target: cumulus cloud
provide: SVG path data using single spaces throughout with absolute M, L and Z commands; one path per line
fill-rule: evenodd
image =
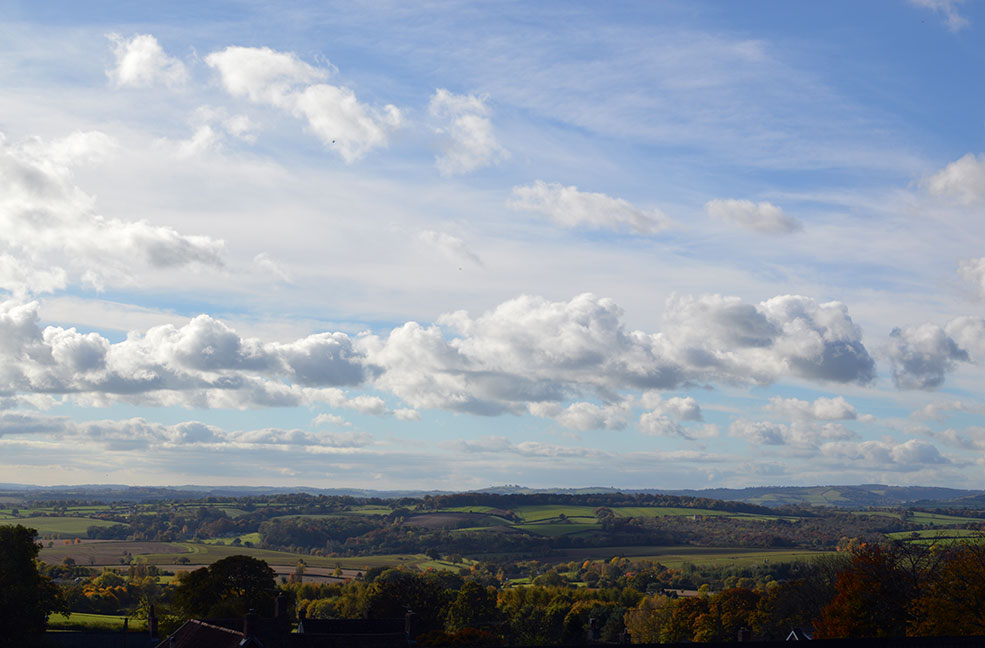
M 626 427 L 629 410 L 625 404 L 601 405 L 588 402 L 577 402 L 564 407 L 556 403 L 532 403 L 529 407 L 529 412 L 537 416 L 552 418 L 564 427 L 579 431 L 584 431 L 604 429 L 618 430 Z
M 590 394 L 614 403 L 613 393 L 626 389 L 672 389 L 692 380 L 767 384 L 787 374 L 822 381 L 866 383 L 872 378 L 874 363 L 860 340 L 861 333 L 840 303 L 819 304 L 805 297 L 782 296 L 754 306 L 718 296 L 695 298 L 675 297 L 668 301 L 666 325 L 660 333 L 627 330 L 621 321 L 622 311 L 613 301 L 585 293 L 565 303 L 526 295 L 506 302 L 474 319 L 464 312 L 445 314 L 436 325 L 426 327 L 413 321 L 397 328 L 384 337 L 369 336 L 361 340 L 370 362 L 382 370 L 374 384 L 418 408 L 440 408 L 488 415 L 531 411 L 529 403 L 550 403 L 556 416 L 556 404 Z M 697 415 L 696 402 L 670 399 L 665 406 L 683 418 Z
M 379 109 L 361 103 L 351 89 L 322 82 L 334 73 L 334 69 L 318 68 L 302 61 L 293 53 L 279 52 L 266 47 L 258 48 L 233 46 L 210 54 L 205 59 L 207 64 L 219 72 L 223 86 L 234 97 L 245 98 L 254 103 L 270 105 L 306 121 L 312 132 L 329 148 L 336 151 L 349 164 L 373 149 L 387 145 L 389 132 L 398 127 L 402 120 L 400 111 L 391 104 Z
M 945 430 L 931 435 L 948 445 L 965 450 L 980 451 L 985 450 L 985 428 L 978 426 L 970 426 L 961 431 L 951 428 Z
M 978 202 L 985 198 L 985 156 L 969 153 L 961 158 L 949 164 L 943 169 L 929 177 L 926 181 L 926 186 L 931 194 L 953 202 L 966 205 Z
M 912 439 L 898 444 L 891 441 L 835 441 L 823 444 L 820 448 L 821 454 L 826 458 L 837 462 L 840 465 L 856 463 L 860 468 L 904 471 L 915 470 L 928 466 L 951 463 L 948 459 L 942 456 L 934 445 L 924 440 Z
M 347 427 L 351 424 L 340 416 L 327 413 L 323 413 L 316 416 L 313 422 L 316 425 L 331 425 L 343 427 Z
M 985 413 L 985 407 L 971 405 L 962 401 L 954 400 L 952 401 L 941 401 L 930 403 L 919 409 L 911 413 L 911 417 L 940 421 L 945 420 L 948 416 L 948 412 L 974 412 Z
M 848 315 L 847 308 L 839 302 L 818 303 L 807 297 L 792 295 L 779 296 L 756 305 L 743 303 L 737 298 L 709 295 L 701 297 L 672 296 L 668 301 L 665 317 L 666 325 L 660 340 L 680 363 L 689 366 L 694 377 L 742 382 L 771 383 L 780 375 L 790 374 L 813 380 L 866 383 L 874 377 L 874 362 L 861 341 L 861 331 Z
M 641 433 L 651 436 L 678 437 L 690 440 L 718 437 L 719 433 L 718 427 L 712 423 L 699 426 L 684 426 L 676 420 L 658 411 L 642 413 L 637 424 Z
M 418 421 L 422 418 L 420 414 L 417 410 L 406 408 L 398 408 L 393 411 L 393 415 L 397 420 L 408 421 Z
M 959 14 L 958 9 L 964 0 L 910 0 L 910 3 L 914 6 L 931 10 L 940 15 L 950 31 L 955 32 L 969 26 L 970 22 L 963 16 Z
M 109 155 L 115 146 L 112 139 L 101 133 L 77 133 L 63 139 L 51 141 L 35 139 L 19 144 L 10 144 L 0 135 L 0 232 L 0 279 L 7 281 L 0 287 L 18 293 L 43 292 L 63 288 L 72 280 L 99 288 L 129 280 L 140 267 L 159 270 L 187 266 L 222 267 L 223 241 L 207 237 L 182 234 L 168 227 L 104 217 L 95 210 L 94 199 L 75 185 L 72 178 L 73 166 Z
M 160 83 L 173 87 L 184 84 L 187 79 L 187 72 L 182 62 L 167 55 L 155 37 L 148 34 L 138 34 L 128 39 L 116 34 L 109 34 L 108 38 L 114 43 L 115 67 L 106 71 L 107 75 L 117 87 L 129 86 L 134 87 L 145 87 Z
M 855 408 L 843 397 L 828 398 L 820 397 L 811 402 L 793 398 L 785 398 L 777 396 L 770 399 L 770 402 L 766 409 L 791 418 L 807 420 L 853 420 L 859 417 Z
M 832 423 L 821 424 L 804 421 L 798 421 L 791 424 L 784 424 L 766 421 L 751 421 L 744 419 L 737 419 L 729 425 L 729 436 L 741 438 L 754 445 L 816 447 L 823 442 L 849 440 L 858 437 L 855 433 L 840 424 Z
M 456 263 L 470 263 L 480 267 L 484 266 L 481 259 L 472 251 L 462 239 L 446 233 L 429 230 L 425 230 L 418 233 L 418 240 L 439 252 Z
M 782 209 L 768 202 L 753 203 L 752 201 L 732 199 L 715 199 L 705 204 L 706 213 L 713 218 L 734 224 L 742 228 L 762 233 L 775 234 L 789 234 L 800 230 L 803 226 L 801 221 L 784 213 Z
M 901 389 L 936 389 L 943 384 L 946 374 L 954 370 L 957 363 L 970 361 L 968 352 L 960 347 L 945 329 L 933 324 L 924 324 L 894 329 L 891 333 L 888 352 L 893 368 L 893 376 L 896 386 Z
M 658 414 L 670 415 L 677 420 L 702 421 L 703 417 L 700 406 L 693 397 L 672 397 L 664 400 L 657 392 L 648 391 L 643 393 L 641 400 L 642 405 Z
M 369 413 L 380 413 L 382 399 L 364 395 L 349 400 L 338 387 L 363 383 L 374 371 L 348 337 L 341 333 L 317 333 L 289 343 L 264 343 L 257 339 L 242 337 L 224 323 L 202 314 L 181 327 L 166 325 L 128 334 L 125 340 L 112 344 L 98 333 L 85 333 L 53 326 L 40 328 L 37 303 L 22 304 L 11 301 L 0 303 L 0 390 L 50 394 L 71 394 L 97 404 L 105 398 L 155 405 L 182 404 L 197 407 L 241 407 L 297 405 L 304 403 L 324 402 Z
M 509 157 L 509 153 L 500 145 L 495 136 L 484 98 L 473 95 L 456 95 L 444 89 L 437 89 L 431 99 L 428 110 L 431 117 L 442 121 L 442 125 L 434 130 L 444 138 L 444 149 L 442 154 L 436 157 L 436 164 L 442 175 L 459 175 L 492 165 Z
M 356 432 L 316 433 L 295 429 L 268 428 L 255 430 L 227 430 L 195 421 L 189 421 L 168 425 L 137 418 L 120 420 L 74 421 L 66 417 L 49 416 L 28 412 L 0 412 L 0 437 L 16 435 L 32 435 L 58 440 L 76 439 L 85 443 L 93 443 L 112 451 L 145 450 L 149 448 L 184 447 L 196 445 L 217 448 L 233 445 L 282 445 L 339 448 L 359 448 L 372 444 L 372 435 Z
M 152 405 L 184 405 L 196 407 L 259 407 L 321 403 L 379 416 L 397 416 L 383 398 L 393 394 L 409 407 L 400 417 L 415 418 L 415 410 L 431 408 L 485 415 L 530 413 L 551 418 L 572 429 L 620 429 L 627 424 L 633 399 L 620 394 L 628 390 L 644 391 L 643 403 L 654 417 L 665 416 L 676 422 L 701 422 L 701 408 L 692 397 L 660 398 L 654 390 L 674 389 L 688 383 L 721 381 L 738 384 L 767 384 L 789 374 L 811 380 L 865 383 L 871 377 L 872 363 L 846 310 L 839 304 L 818 304 L 809 298 L 784 296 L 754 305 L 719 296 L 669 299 L 665 328 L 656 334 L 626 328 L 616 302 L 585 293 L 565 302 L 523 295 L 474 318 L 462 311 L 447 314 L 429 327 L 410 321 L 382 336 L 367 334 L 352 338 L 341 332 L 319 332 L 288 342 L 269 342 L 242 336 L 224 322 L 203 314 L 180 326 L 169 324 L 129 333 L 126 339 L 112 344 L 99 334 L 39 324 L 37 303 L 0 303 L 0 394 L 71 394 L 76 401 L 99 405 L 119 400 Z M 836 398 L 814 404 L 818 417 L 834 417 L 833 411 L 851 407 Z M 381 394 L 347 395 L 341 387 L 372 388 Z M 712 428 L 687 429 L 685 436 L 709 435 Z M 972 336 L 974 329 L 970 323 L 961 330 Z
M 574 187 L 538 180 L 529 185 L 513 187 L 512 199 L 507 203 L 512 209 L 539 213 L 566 227 L 585 227 L 597 229 L 627 229 L 638 234 L 649 235 L 655 234 L 669 227 L 670 220 L 659 210 L 643 210 L 625 200 L 600 193 L 583 192 Z
M 250 144 L 256 143 L 255 131 L 256 126 L 245 114 L 229 115 L 225 109 L 209 106 L 201 106 L 193 112 L 191 122 L 195 132 L 186 140 L 170 141 L 162 138 L 161 143 L 172 146 L 176 157 L 187 158 L 220 148 L 232 138 Z

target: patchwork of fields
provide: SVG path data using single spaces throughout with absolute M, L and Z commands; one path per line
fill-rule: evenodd
M 340 568 L 347 578 L 373 566 L 413 565 L 438 569 L 457 569 L 461 566 L 416 553 L 347 557 L 301 554 L 260 548 L 261 534 L 254 531 L 213 538 L 203 542 L 144 542 L 84 539 L 90 527 L 111 527 L 121 523 L 98 518 L 112 516 L 119 520 L 154 515 L 156 511 L 136 505 L 115 504 L 0 509 L 0 523 L 16 523 L 35 528 L 44 540 L 40 558 L 51 565 L 70 558 L 82 566 L 117 567 L 137 561 L 173 570 L 205 565 L 232 555 L 249 555 L 266 561 L 282 573 L 291 573 L 302 558 L 312 577 L 332 578 Z M 331 513 L 289 514 L 274 516 L 274 520 L 308 519 L 319 522 L 339 518 L 397 516 L 393 523 L 423 530 L 445 530 L 454 534 L 474 531 L 519 533 L 554 539 L 562 537 L 596 539 L 604 535 L 604 526 L 595 506 L 534 504 L 516 506 L 508 510 L 487 506 L 457 506 L 422 512 L 381 504 L 350 505 Z M 585 546 L 551 551 L 547 560 L 559 562 L 574 559 L 607 559 L 615 555 L 657 561 L 670 567 L 686 564 L 747 565 L 770 561 L 804 560 L 825 553 L 807 550 L 748 548 L 729 546 L 656 545 L 652 546 Z M 886 534 L 891 539 L 918 542 L 929 542 L 980 537 L 977 530 L 950 527 L 983 523 L 979 518 L 914 511 L 906 514 L 905 521 L 925 528 Z M 797 522 L 798 517 L 701 508 L 654 506 L 609 506 L 613 519 L 642 518 L 734 519 L 738 521 Z M 260 508 L 265 504 L 252 502 L 246 506 L 222 502 L 194 501 L 171 504 L 171 509 L 198 513 L 204 508 L 234 520 Z M 859 511 L 855 514 L 899 518 L 899 511 Z

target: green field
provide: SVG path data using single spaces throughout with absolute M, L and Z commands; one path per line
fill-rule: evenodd
M 235 546 L 233 542 L 237 537 L 241 543 L 249 542 L 257 546 L 261 541 L 260 535 L 258 532 L 254 532 L 232 537 L 207 539 L 203 542 L 206 544 L 213 544 Z
M 518 507 L 511 509 L 527 523 L 545 520 L 558 519 L 562 513 L 569 518 L 584 518 L 586 520 L 596 520 L 593 506 L 568 506 L 546 505 L 531 505 Z
M 576 518 L 577 522 L 565 523 L 547 523 L 543 522 L 527 524 L 521 524 L 513 525 L 514 528 L 540 535 L 553 537 L 565 535 L 569 535 L 600 530 L 596 523 L 583 523 L 581 518 Z
M 607 560 L 615 556 L 625 557 L 635 561 L 648 560 L 660 563 L 668 567 L 679 568 L 687 562 L 694 565 L 743 566 L 761 564 L 765 561 L 780 563 L 814 559 L 822 556 L 835 555 L 835 552 L 827 552 L 803 550 L 772 550 L 753 548 L 677 546 L 652 546 L 648 547 L 616 547 L 582 548 L 565 550 L 565 559 L 559 559 L 558 563 L 573 559 L 584 559 Z
M 83 613 L 71 613 L 68 617 L 58 614 L 50 616 L 47 625 L 49 629 L 101 629 L 122 630 L 125 617 L 116 615 L 107 615 Z M 137 631 L 146 631 L 146 621 L 129 618 L 128 623 L 128 630 Z
M 121 523 L 82 517 L 30 517 L 17 519 L 17 523 L 29 528 L 34 528 L 42 536 L 54 534 L 65 538 L 86 537 L 86 532 L 89 526 L 110 527 Z
M 974 524 L 985 525 L 985 519 L 965 517 L 923 512 L 919 511 L 914 511 L 906 517 L 906 521 L 916 524 L 931 526 L 944 526 L 973 523 Z M 872 515 L 885 517 L 900 518 L 900 513 L 892 511 L 876 510 L 878 511 L 855 511 L 854 514 L 859 515 Z

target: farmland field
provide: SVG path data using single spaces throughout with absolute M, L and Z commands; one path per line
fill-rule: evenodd
M 86 537 L 86 532 L 89 526 L 109 527 L 121 523 L 82 517 L 30 517 L 28 518 L 19 518 L 16 523 L 26 527 L 36 529 L 39 535 L 43 536 L 55 534 L 64 537 Z
M 388 555 L 357 557 L 334 557 L 301 555 L 288 552 L 224 545 L 192 543 L 109 541 L 99 541 L 85 540 L 80 543 L 66 545 L 55 542 L 52 547 L 44 546 L 40 553 L 40 559 L 49 564 L 60 563 L 67 557 L 73 558 L 81 566 L 107 566 L 118 567 L 125 563 L 129 554 L 137 561 L 174 569 L 181 558 L 187 559 L 189 565 L 207 565 L 223 558 L 235 555 L 246 555 L 263 560 L 274 566 L 293 566 L 302 558 L 309 567 L 363 569 L 374 566 L 395 566 L 403 564 L 415 564 L 429 560 L 424 554 Z
M 814 559 L 818 557 L 836 554 L 829 552 L 802 550 L 768 550 L 752 548 L 680 546 L 645 546 L 643 547 L 609 547 L 572 549 L 561 552 L 564 557 L 557 562 L 580 558 L 605 560 L 615 556 L 627 557 L 636 560 L 649 560 L 660 563 L 665 566 L 678 568 L 687 563 L 698 565 L 727 565 L 744 566 L 768 562 L 788 562 Z
M 544 536 L 556 536 L 569 535 L 587 532 L 600 529 L 599 525 L 592 523 L 583 523 L 580 518 L 574 518 L 578 521 L 567 523 L 546 523 L 542 522 L 526 524 L 513 525 L 514 528 Z
M 916 511 L 912 511 L 906 518 L 908 522 L 925 525 L 935 525 L 942 526 L 949 525 L 966 524 L 970 523 L 975 524 L 985 525 L 985 519 L 949 515 Z M 859 511 L 853 512 L 857 515 L 872 515 L 898 518 L 900 514 L 898 512 L 878 510 L 880 511 Z
M 60 614 L 51 615 L 48 620 L 48 627 L 55 630 L 72 628 L 71 629 L 85 628 L 89 630 L 102 629 L 122 630 L 125 617 L 120 615 L 110 615 L 72 612 L 67 618 Z M 128 618 L 128 630 L 136 632 L 145 631 L 146 627 L 145 621 L 132 618 Z

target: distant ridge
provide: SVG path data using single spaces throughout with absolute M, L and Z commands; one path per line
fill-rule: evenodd
M 419 490 L 381 490 L 345 488 L 223 486 L 184 485 L 164 487 L 132 486 L 117 484 L 97 484 L 45 487 L 21 484 L 0 483 L 0 495 L 44 500 L 79 499 L 114 501 L 140 501 L 162 499 L 191 499 L 205 497 L 239 497 L 302 493 L 313 495 L 390 499 L 444 495 L 460 492 L 507 495 L 542 494 L 581 495 L 619 493 L 657 494 L 696 497 L 753 504 L 770 507 L 797 506 L 852 508 L 899 506 L 919 506 L 933 508 L 985 508 L 985 491 L 923 486 L 893 486 L 876 484 L 809 486 L 766 486 L 737 489 L 721 488 L 695 490 L 645 489 L 620 489 L 602 486 L 578 488 L 533 488 L 509 484 L 467 491 Z

